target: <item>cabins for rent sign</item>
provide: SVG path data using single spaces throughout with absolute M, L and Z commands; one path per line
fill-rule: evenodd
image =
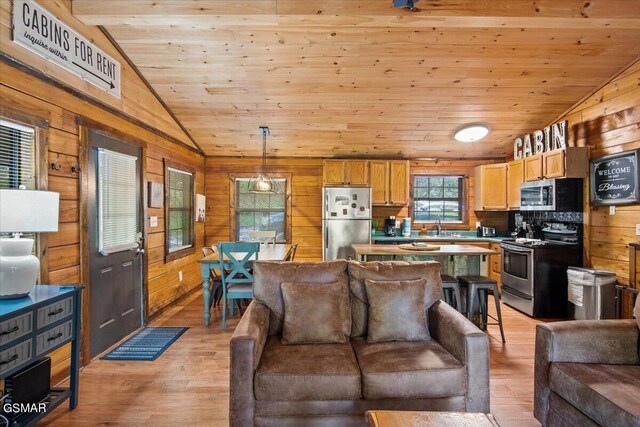
M 102 50 L 32 0 L 14 0 L 13 7 L 13 41 L 27 49 L 51 61 L 61 67 L 118 98 L 121 98 L 121 64 Z

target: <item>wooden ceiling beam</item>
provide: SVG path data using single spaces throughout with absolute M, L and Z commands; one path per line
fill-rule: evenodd
M 435 3 L 424 0 L 416 12 L 393 8 L 390 0 L 210 0 L 206 1 L 198 0 L 73 0 L 73 14 L 85 24 L 109 26 L 120 25 L 178 25 L 207 26 L 250 25 L 254 26 L 271 25 L 316 25 L 376 27 L 381 26 L 392 27 L 495 28 L 612 28 L 639 29 L 640 3 L 636 0 L 517 0 L 502 1 L 488 0 L 451 0 Z

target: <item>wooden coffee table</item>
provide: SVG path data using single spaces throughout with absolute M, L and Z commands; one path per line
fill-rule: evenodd
M 375 427 L 425 427 L 429 426 L 448 427 L 499 427 L 492 415 L 480 413 L 448 412 L 428 412 L 406 411 L 393 411 L 373 410 L 365 413 L 368 425 Z

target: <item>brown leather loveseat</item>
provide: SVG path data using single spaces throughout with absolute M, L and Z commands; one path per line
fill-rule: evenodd
M 364 412 L 371 409 L 489 412 L 489 348 L 487 336 L 453 308 L 441 301 L 440 263 L 435 262 L 339 262 L 256 262 L 254 266 L 254 299 L 244 314 L 231 339 L 230 394 L 230 426 L 365 426 Z M 389 338 L 371 343 L 373 324 L 381 319 L 390 319 L 389 324 L 375 324 L 376 334 L 388 334 L 396 319 L 409 323 L 420 314 L 413 313 L 411 308 L 416 301 L 420 302 L 428 336 L 414 340 L 398 341 Z M 345 342 L 288 344 L 299 337 L 289 332 L 297 324 L 318 329 L 310 332 L 323 334 L 332 328 L 345 332 Z M 345 308 L 346 316 L 335 315 L 341 320 L 318 322 L 315 312 L 333 308 L 324 306 L 326 299 L 310 297 L 301 292 L 325 292 L 336 297 L 335 304 Z M 408 300 L 389 298 L 389 308 L 379 302 L 387 290 L 380 282 L 391 284 L 388 289 L 410 289 L 420 291 L 419 297 Z M 292 314 L 294 304 L 301 304 L 304 311 Z M 374 298 L 373 289 L 382 290 Z

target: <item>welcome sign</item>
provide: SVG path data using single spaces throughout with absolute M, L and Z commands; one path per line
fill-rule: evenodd
M 13 0 L 13 41 L 25 48 L 41 56 L 103 90 L 117 98 L 121 98 L 121 64 L 102 50 L 32 0 Z
M 594 205 L 616 205 L 640 203 L 640 193 L 638 186 L 640 179 L 640 169 L 638 169 L 638 162 L 640 155 L 640 149 L 633 150 L 610 155 L 592 160 L 591 165 L 590 181 L 591 185 L 591 203 Z

